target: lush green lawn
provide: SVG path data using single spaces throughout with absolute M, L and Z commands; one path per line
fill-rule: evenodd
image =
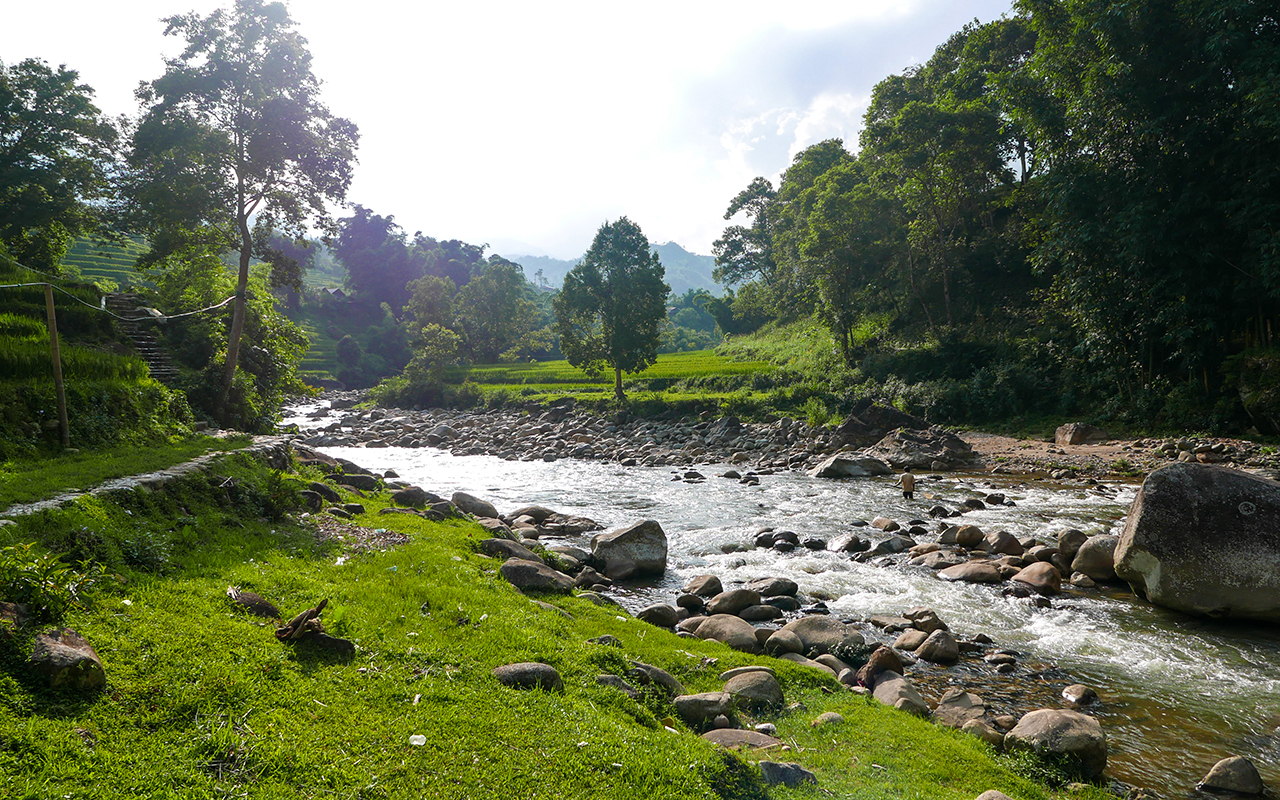
M 88 488 L 114 478 L 155 471 L 184 462 L 208 452 L 238 449 L 250 444 L 251 438 L 247 436 L 220 438 L 201 436 L 174 443 L 145 446 L 126 445 L 95 451 L 66 454 L 34 461 L 0 461 L 0 511 L 16 503 L 29 503 L 55 496 L 65 491 Z
M 482 385 L 524 385 L 536 387 L 559 386 L 585 387 L 598 386 L 613 387 L 614 373 L 607 371 L 593 378 L 564 360 L 513 364 L 480 365 L 453 371 L 449 377 L 451 381 L 460 383 L 464 378 Z M 725 357 L 712 350 L 657 355 L 655 363 L 641 373 L 623 375 L 626 380 L 648 381 L 657 379 L 680 380 L 719 375 L 748 375 L 774 371 L 774 365 L 760 361 L 740 361 Z
M 493 798 L 809 798 L 818 796 L 968 800 L 995 787 L 1020 800 L 1056 796 L 1009 771 L 1011 766 L 976 739 L 942 729 L 838 688 L 812 669 L 674 635 L 576 597 L 544 597 L 550 607 L 518 593 L 497 574 L 498 564 L 473 552 L 484 531 L 475 523 L 376 515 L 386 496 L 356 498 L 369 512 L 356 519 L 363 526 L 403 531 L 410 541 L 390 550 L 349 555 L 281 516 L 288 499 L 286 484 L 235 457 L 209 475 L 193 476 L 171 492 L 139 492 L 111 501 L 93 498 L 2 530 L 4 536 L 105 553 L 128 578 L 64 620 L 94 643 L 107 668 L 108 690 L 88 697 L 49 693 L 23 677 L 22 642 L 0 640 L 0 796 L 20 798 Z M 773 666 L 794 709 L 745 719 L 774 721 L 792 749 L 766 757 L 800 762 L 819 774 L 820 789 L 764 789 L 749 763 L 761 755 L 719 752 L 675 719 L 668 697 L 650 689 L 638 701 L 596 682 L 600 674 L 625 675 L 633 658 L 669 670 L 692 692 L 720 690 L 720 671 L 753 662 Z M 287 618 L 325 598 L 324 626 L 361 648 L 349 661 L 275 641 L 272 624 L 234 609 L 224 595 L 228 584 L 257 592 L 277 603 Z M 564 692 L 516 691 L 500 686 L 490 670 L 520 660 L 554 665 L 565 681 Z M 808 722 L 829 709 L 845 715 L 844 724 L 813 729 Z M 605 633 L 618 637 L 621 648 L 588 642 Z M 1088 790 L 1072 797 L 1105 797 Z

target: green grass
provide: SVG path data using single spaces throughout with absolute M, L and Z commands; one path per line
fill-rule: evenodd
M 610 370 L 594 378 L 564 360 L 543 362 L 512 364 L 482 365 L 455 370 L 447 377 L 454 382 L 460 382 L 463 377 L 481 385 L 525 385 L 539 387 L 566 385 L 575 387 L 592 386 L 613 386 L 614 377 Z M 773 365 L 759 361 L 737 361 L 710 350 L 658 355 L 655 363 L 640 373 L 623 375 L 628 380 L 680 380 L 717 375 L 749 375 L 769 372 L 774 369 Z
M 0 511 L 14 504 L 34 502 L 52 497 L 66 491 L 88 488 L 114 478 L 156 471 L 187 461 L 209 452 L 234 450 L 247 446 L 252 440 L 247 436 L 220 438 L 200 436 L 182 441 L 143 447 L 133 445 L 112 447 L 103 450 L 60 455 L 49 459 L 0 462 Z
M 339 560 L 336 544 L 323 544 L 287 519 L 288 483 L 235 455 L 209 475 L 191 477 L 172 490 L 81 501 L 0 532 L 106 558 L 128 578 L 64 620 L 92 642 L 107 665 L 108 690 L 88 697 L 51 693 L 23 678 L 21 642 L 10 640 L 0 681 L 0 792 L 5 797 L 146 798 L 646 798 L 934 798 L 967 800 L 996 787 L 1021 800 L 1055 796 L 1015 774 L 980 741 L 933 726 L 843 691 L 815 671 L 787 662 L 737 653 L 718 644 L 682 638 L 574 597 L 544 598 L 569 614 L 538 605 L 499 578 L 496 563 L 473 552 L 482 530 L 474 523 L 374 515 L 386 496 L 360 498 L 370 512 L 357 520 L 368 527 L 394 527 L 411 537 L 407 545 Z M 805 707 L 769 716 L 795 749 L 768 756 L 802 763 L 819 774 L 820 789 L 762 789 L 747 757 L 717 751 L 679 723 L 661 724 L 672 712 L 668 699 L 650 692 L 636 701 L 595 681 L 601 673 L 623 674 L 632 658 L 668 669 L 692 692 L 720 689 L 719 671 L 752 662 L 774 666 L 789 699 Z M 323 621 L 330 632 L 356 641 L 361 650 L 349 661 L 276 642 L 271 625 L 233 609 L 223 594 L 229 583 L 258 592 L 279 604 L 286 617 L 327 598 Z M 550 663 L 566 681 L 564 693 L 520 692 L 501 687 L 490 673 L 494 666 L 527 659 Z M 845 714 L 844 725 L 812 729 L 807 722 L 828 709 Z M 591 644 L 586 640 L 607 633 L 619 638 L 621 649 Z M 408 743 L 415 733 L 426 737 L 424 747 Z
M 133 237 L 121 245 L 84 238 L 77 239 L 63 258 L 62 264 L 85 279 L 110 289 L 152 285 L 134 267 L 136 260 L 148 247 L 140 237 Z

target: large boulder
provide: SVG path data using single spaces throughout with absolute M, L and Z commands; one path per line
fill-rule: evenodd
M 864 451 L 864 455 L 880 458 L 896 470 L 909 468 L 922 470 L 951 469 L 972 466 L 980 457 L 959 436 L 940 428 L 934 427 L 924 430 L 901 428 L 888 434 L 875 445 Z
M 864 645 L 865 640 L 862 634 L 839 620 L 825 615 L 809 615 L 789 623 L 781 629 L 796 634 L 804 647 L 804 653 L 810 657 L 826 653 L 838 653 L 844 647 Z
M 1092 717 L 1075 711 L 1059 709 L 1039 709 L 1024 715 L 1004 739 L 1008 749 L 1029 749 L 1041 754 L 1067 756 L 1078 764 L 1083 777 L 1090 779 L 1099 777 L 1105 768 L 1107 759 L 1106 738 L 1098 721 Z
M 974 583 L 997 583 L 1003 580 L 1002 576 L 997 566 L 993 563 L 985 561 L 972 561 L 945 568 L 936 573 L 941 580 Z
M 1046 561 L 1039 561 L 1024 568 L 1014 575 L 1012 580 L 1025 584 L 1037 592 L 1046 595 L 1056 594 L 1060 591 L 1061 583 L 1061 574 L 1054 565 Z
M 919 658 L 930 662 L 946 665 L 956 664 L 959 659 L 959 644 L 949 631 L 940 629 L 930 633 L 922 644 L 914 651 Z
M 454 505 L 465 512 L 479 518 L 498 518 L 499 514 L 495 507 L 490 503 L 463 492 L 454 492 L 451 498 Z
M 1071 571 L 1083 573 L 1096 581 L 1110 581 L 1116 579 L 1115 562 L 1120 537 L 1106 534 L 1099 534 L 1088 539 L 1081 545 L 1071 563 Z
M 1107 432 L 1094 426 L 1079 422 L 1063 424 L 1055 431 L 1055 444 L 1060 445 L 1075 445 L 1101 442 L 1110 438 Z
M 893 474 L 894 470 L 886 463 L 880 459 L 872 456 L 849 454 L 836 454 L 826 459 L 808 472 L 810 476 L 824 478 L 869 477 Z
M 1265 786 L 1256 767 L 1249 759 L 1237 756 L 1221 759 L 1214 765 L 1196 787 L 1198 791 L 1229 792 L 1245 795 L 1260 795 L 1264 793 Z
M 614 579 L 625 579 L 647 575 L 660 575 L 665 571 L 667 560 L 667 538 L 659 523 L 653 520 L 643 520 L 625 528 L 607 533 L 598 534 L 592 538 L 592 554 L 603 566 L 603 573 Z
M 937 722 L 945 726 L 955 728 L 961 728 L 970 721 L 982 719 L 985 712 L 985 705 L 981 697 L 960 688 L 952 688 L 945 692 L 934 709 L 934 717 Z
M 856 674 L 857 683 L 868 688 L 873 688 L 880 675 L 888 673 L 900 674 L 905 670 L 901 657 L 895 649 L 881 644 L 871 655 L 866 664 L 859 669 Z
M 512 557 L 505 561 L 500 568 L 500 574 L 514 586 L 523 591 L 529 591 L 568 594 L 575 585 L 573 578 L 552 568 L 541 562 Z
M 929 708 L 922 697 L 906 678 L 896 672 L 884 671 L 877 680 L 872 694 L 876 700 L 888 706 L 927 718 L 930 714 Z
M 1115 553 L 1115 573 L 1157 605 L 1204 616 L 1241 618 L 1280 622 L 1280 483 L 1228 468 L 1180 462 L 1157 470 L 1148 476 L 1135 499 Z
M 763 671 L 752 671 L 733 676 L 725 683 L 725 691 L 732 695 L 738 707 L 753 710 L 775 709 L 781 706 L 784 698 L 782 688 L 774 675 Z
M 711 598 L 706 605 L 708 614 L 712 615 L 721 614 L 738 614 L 747 608 L 761 604 L 761 595 L 752 589 L 740 588 L 722 592 Z
M 760 652 L 762 647 L 754 626 L 737 616 L 726 614 L 719 614 L 708 617 L 695 631 L 698 638 L 718 641 L 727 645 L 733 649 L 754 654 Z
M 711 723 L 718 716 L 728 716 L 733 714 L 733 698 L 727 691 L 676 696 L 672 702 L 677 715 L 687 724 L 695 728 L 700 728 Z
M 526 690 L 538 689 L 556 692 L 563 691 L 563 682 L 557 670 L 549 665 L 536 662 L 520 662 L 496 667 L 491 672 L 502 685 L 515 689 Z
M 29 662 L 36 673 L 42 677 L 49 688 L 82 691 L 100 689 L 106 684 L 105 671 L 96 651 L 83 637 L 71 628 L 58 628 L 36 635 Z

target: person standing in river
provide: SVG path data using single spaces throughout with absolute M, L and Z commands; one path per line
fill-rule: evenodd
M 904 499 L 909 500 L 913 500 L 915 478 L 911 471 L 910 467 L 907 467 L 899 477 L 898 482 L 902 487 Z

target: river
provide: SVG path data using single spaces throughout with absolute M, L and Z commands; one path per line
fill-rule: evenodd
M 509 461 L 487 456 L 456 457 L 434 448 L 322 448 L 378 472 L 393 469 L 405 480 L 446 497 L 459 490 L 493 502 L 503 512 L 531 503 L 591 518 L 610 529 L 648 518 L 659 521 L 669 539 L 669 569 L 656 585 L 619 589 L 618 600 L 633 611 L 652 602 L 671 602 L 688 577 L 710 572 L 726 583 L 776 575 L 796 581 L 803 595 L 825 597 L 833 615 L 861 619 L 877 614 L 898 615 L 910 607 L 931 606 L 962 638 L 985 632 L 1000 646 L 1020 653 L 1017 672 L 1001 676 L 976 659 L 948 669 L 921 663 L 908 675 L 932 702 L 950 685 L 961 685 L 984 697 L 995 713 L 1063 705 L 1058 695 L 1065 684 L 1080 682 L 1096 688 L 1102 702 L 1088 710 L 1101 720 L 1109 744 L 1108 776 L 1157 791 L 1163 798 L 1198 797 L 1193 786 L 1219 758 L 1238 754 L 1252 759 L 1274 791 L 1280 784 L 1280 630 L 1263 625 L 1210 622 L 1155 608 L 1121 589 L 1064 592 L 1045 610 L 1026 600 L 1004 597 L 997 587 L 942 582 L 928 569 L 854 563 L 847 555 L 800 549 L 790 555 L 750 547 L 756 533 L 767 526 L 826 539 L 852 530 L 852 522 L 886 516 L 904 523 L 925 516 L 932 495 L 959 503 L 973 490 L 1004 492 L 1016 505 L 966 513 L 965 523 L 1053 542 L 1062 528 L 1118 531 L 1137 487 L 1120 485 L 1111 493 L 1002 476 L 948 473 L 920 477 L 914 502 L 904 501 L 890 478 L 834 481 L 792 472 L 761 477 L 758 487 L 716 477 L 727 465 L 698 467 L 708 480 L 692 484 L 676 480 L 673 468 L 624 467 L 599 461 Z M 589 535 L 547 542 L 588 547 Z M 880 532 L 861 527 L 857 532 L 875 540 Z M 304 417 L 286 419 L 308 427 Z

